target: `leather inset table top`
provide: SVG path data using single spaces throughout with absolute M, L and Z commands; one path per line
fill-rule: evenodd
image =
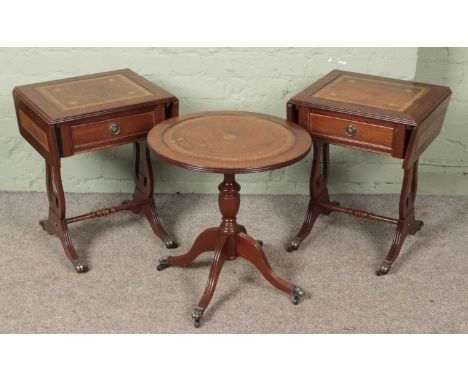
M 387 109 L 401 112 L 405 111 L 430 91 L 430 88 L 411 84 L 398 83 L 388 80 L 361 78 L 349 75 L 342 75 L 312 95 L 318 98 L 383 109 Z
M 30 106 L 47 124 L 55 124 L 105 114 L 114 114 L 120 111 L 125 111 L 163 103 L 177 101 L 174 96 L 145 78 L 129 69 L 122 69 L 114 71 L 81 76 L 19 86 L 14 89 L 18 97 Z
M 98 78 L 77 80 L 63 83 L 42 86 L 37 88 L 38 91 L 62 110 L 69 110 L 78 109 L 91 106 L 97 106 L 125 100 L 133 99 L 154 94 L 122 74 L 116 74 Z
M 428 115 L 451 94 L 450 89 L 444 86 L 352 72 L 339 70 L 333 70 L 290 99 L 289 105 L 306 105 L 311 108 L 352 115 L 356 115 L 377 120 L 388 121 L 414 126 L 421 124 Z
M 259 171 L 282 167 L 281 163 L 298 160 L 310 150 L 311 140 L 307 133 L 294 124 L 278 118 L 255 113 L 231 112 L 211 112 L 193 114 L 175 118 L 166 121 L 152 129 L 147 137 L 150 147 L 156 154 L 173 163 L 184 167 L 212 172 L 250 172 Z

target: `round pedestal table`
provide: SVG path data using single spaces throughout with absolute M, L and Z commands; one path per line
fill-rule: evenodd
M 210 251 L 214 251 L 208 282 L 199 303 L 193 310 L 191 314 L 195 328 L 199 326 L 201 318 L 213 295 L 221 269 L 226 261 L 230 261 L 240 257 L 252 263 L 273 286 L 291 295 L 292 302 L 296 305 L 304 294 L 304 290 L 280 277 L 273 272 L 262 249 L 262 243 L 249 236 L 245 227 L 237 223 L 236 218 L 240 204 L 240 186 L 235 180 L 235 174 L 251 173 L 272 170 L 287 166 L 301 160 L 311 149 L 311 138 L 307 132 L 294 123 L 276 117 L 255 113 L 227 111 L 197 113 L 169 119 L 155 126 L 150 132 L 147 139 L 150 150 L 161 159 L 184 168 L 200 171 L 224 174 L 224 180 L 219 186 L 219 207 L 222 217 L 220 226 L 205 229 L 197 238 L 188 252 L 180 256 L 169 256 L 161 258 L 158 270 L 162 270 L 172 266 L 188 266 L 201 254 Z

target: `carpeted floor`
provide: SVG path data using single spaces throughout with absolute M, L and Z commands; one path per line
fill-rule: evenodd
M 77 250 L 90 266 L 90 273 L 77 275 L 65 257 L 59 240 L 43 232 L 37 222 L 47 214 L 46 194 L 2 192 L 0 199 L 0 332 L 9 333 L 388 333 L 468 333 L 468 197 L 438 197 L 418 196 L 417 214 L 426 224 L 416 236 L 409 236 L 390 274 L 378 278 L 373 273 L 384 258 L 392 240 L 394 226 L 350 217 L 339 212 L 319 218 L 313 233 L 296 252 L 286 253 L 284 244 L 301 226 L 308 198 L 301 196 L 243 196 L 238 220 L 245 225 L 251 235 L 265 242 L 264 249 L 273 269 L 280 275 L 305 289 L 308 295 L 297 307 L 292 304 L 288 295 L 272 287 L 253 266 L 241 259 L 225 264 L 213 299 L 198 329 L 193 328 L 189 313 L 198 302 L 206 283 L 212 254 L 205 253 L 190 268 L 171 268 L 161 272 L 156 271 L 159 256 L 184 254 L 202 229 L 219 224 L 220 218 L 217 206 L 217 195 L 157 195 L 157 204 L 164 226 L 182 245 L 176 250 L 167 250 L 153 234 L 145 219 L 128 211 L 102 218 L 71 224 L 71 233 Z M 398 197 L 394 195 L 340 195 L 335 198 L 345 205 L 393 216 L 397 215 Z M 127 195 L 105 194 L 67 194 L 68 217 L 118 203 Z

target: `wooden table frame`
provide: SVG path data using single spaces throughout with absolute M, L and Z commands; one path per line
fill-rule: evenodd
M 378 276 L 387 274 L 399 254 L 402 246 L 407 234 L 414 235 L 420 230 L 423 225 L 422 220 L 415 220 L 415 211 L 414 207 L 417 189 L 418 161 L 415 161 L 408 169 L 404 169 L 404 174 L 402 187 L 400 195 L 399 210 L 399 218 L 397 219 L 347 207 L 341 206 L 339 202 L 331 201 L 327 187 L 330 164 L 329 157 L 329 144 L 324 142 L 314 140 L 313 145 L 313 159 L 310 178 L 310 199 L 303 225 L 296 236 L 287 243 L 287 251 L 291 252 L 298 249 L 301 243 L 310 233 L 316 220 L 320 214 L 328 215 L 332 212 L 340 212 L 360 218 L 389 223 L 397 225 L 394 235 L 391 247 L 385 259 L 376 272 Z
M 49 204 L 49 210 L 48 219 L 39 221 L 42 228 L 50 234 L 56 236 L 60 239 L 66 255 L 72 264 L 77 273 L 88 272 L 88 266 L 78 255 L 74 247 L 68 227 L 69 224 L 92 218 L 104 217 L 117 212 L 128 210 L 145 216 L 153 231 L 163 242 L 166 248 L 176 248 L 178 244 L 169 237 L 162 226 L 155 207 L 154 198 L 154 181 L 150 156 L 146 141 L 133 142 L 134 148 L 134 173 L 135 189 L 132 199 L 116 206 L 100 209 L 76 216 L 67 218 L 65 198 L 61 177 L 61 171 L 60 160 L 58 165 L 52 165 L 46 161 L 46 185 Z
M 45 82 L 36 84 L 18 86 L 12 91 L 20 133 L 45 160 L 46 187 L 49 204 L 48 218 L 39 222 L 43 229 L 60 239 L 65 253 L 77 273 L 88 272 L 88 265 L 78 256 L 72 241 L 68 225 L 75 222 L 104 216 L 125 210 L 143 214 L 148 221 L 153 231 L 163 242 L 167 248 L 174 248 L 178 245 L 167 235 L 162 226 L 157 213 L 154 201 L 154 181 L 150 155 L 146 142 L 147 133 L 156 124 L 169 118 L 177 116 L 179 107 L 177 98 L 143 77 L 128 69 L 114 71 Z M 66 203 L 61 174 L 61 159 L 81 153 L 113 147 L 133 142 L 134 152 L 134 163 L 133 167 L 135 187 L 132 199 L 116 206 L 101 209 L 72 217 L 66 217 Z
M 375 272 L 378 276 L 387 274 L 398 256 L 407 235 L 414 235 L 423 227 L 423 222 L 415 219 L 415 202 L 417 191 L 419 157 L 440 132 L 450 98 L 450 89 L 440 86 L 391 79 L 336 70 L 330 73 L 291 99 L 287 104 L 287 120 L 298 124 L 311 133 L 313 141 L 313 158 L 310 177 L 310 199 L 303 224 L 297 235 L 288 242 L 286 249 L 290 252 L 298 249 L 301 243 L 310 233 L 319 214 L 327 215 L 335 211 L 366 219 L 394 224 L 396 228 L 390 249 L 385 259 Z M 342 206 L 337 202 L 331 202 L 327 186 L 330 167 L 329 144 L 335 144 L 392 156 L 403 160 L 403 179 L 399 204 L 399 215 L 397 219 Z M 375 109 L 354 104 L 327 100 L 314 95 L 321 92 L 327 86 L 340 79 L 340 76 L 371 82 L 395 84 L 399 86 L 420 89 L 428 92 L 421 102 L 410 109 L 411 113 L 393 113 L 380 110 L 378 115 Z M 354 123 L 372 127 L 376 135 L 379 129 L 393 129 L 392 146 L 385 147 L 374 144 L 378 137 L 370 135 L 361 140 L 353 140 L 353 135 L 341 137 L 336 134 L 338 126 L 343 122 L 345 128 L 354 128 Z M 312 118 L 318 121 L 325 120 L 318 130 L 314 125 Z
M 291 295 L 291 299 L 294 305 L 297 305 L 306 292 L 300 287 L 292 284 L 274 273 L 262 249 L 263 242 L 249 236 L 245 227 L 237 223 L 236 218 L 240 205 L 240 186 L 235 180 L 235 174 L 224 174 L 224 180 L 219 186 L 219 207 L 222 217 L 222 221 L 219 227 L 212 227 L 205 230 L 197 237 L 191 248 L 186 254 L 179 256 L 166 256 L 161 259 L 157 269 L 161 271 L 171 266 L 187 266 L 193 263 L 204 252 L 213 251 L 214 254 L 207 283 L 200 301 L 193 310 L 191 315 L 195 327 L 199 327 L 201 319 L 213 296 L 221 270 L 225 262 L 234 260 L 240 257 L 246 260 L 255 266 L 269 283 L 278 289 Z
M 311 137 L 297 125 L 276 117 L 256 113 L 226 111 L 218 112 L 195 113 L 171 119 L 163 122 L 148 134 L 148 143 L 152 152 L 163 160 L 184 168 L 206 172 L 221 173 L 225 178 L 218 188 L 219 192 L 218 203 L 222 218 L 220 226 L 206 229 L 198 236 L 191 248 L 186 254 L 174 257 L 168 256 L 161 258 L 158 270 L 162 270 L 172 266 L 188 266 L 201 254 L 208 251 L 215 251 L 207 284 L 198 305 L 193 309 L 191 316 L 195 327 L 199 327 L 201 319 L 213 296 L 221 270 L 226 261 L 234 260 L 241 257 L 253 264 L 270 284 L 280 290 L 290 294 L 293 304 L 298 304 L 305 293 L 303 289 L 288 282 L 274 273 L 262 249 L 262 243 L 248 235 L 245 226 L 238 224 L 236 218 L 240 205 L 240 186 L 235 180 L 235 174 L 274 170 L 296 162 L 305 157 L 311 148 Z

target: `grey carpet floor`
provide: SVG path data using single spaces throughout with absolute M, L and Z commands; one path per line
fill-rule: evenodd
M 409 236 L 390 274 L 378 278 L 373 273 L 385 256 L 392 241 L 394 226 L 354 218 L 338 213 L 320 217 L 312 233 L 297 252 L 287 253 L 283 244 L 301 225 L 308 198 L 301 196 L 243 196 L 238 220 L 245 225 L 252 236 L 263 240 L 265 253 L 276 273 L 305 289 L 308 296 L 295 307 L 286 294 L 272 287 L 253 266 L 241 259 L 225 263 L 215 294 L 199 329 L 192 328 L 190 312 L 197 303 L 206 284 L 212 253 L 203 254 L 191 267 L 157 271 L 158 258 L 165 255 L 179 255 L 187 251 L 195 238 L 204 228 L 218 225 L 220 220 L 216 195 L 157 195 L 157 204 L 164 226 L 181 244 L 177 250 L 167 250 L 153 234 L 144 218 L 125 211 L 108 217 L 71 224 L 71 232 L 77 251 L 90 265 L 90 273 L 77 275 L 65 257 L 58 239 L 45 233 L 37 223 L 47 215 L 46 196 L 42 193 L 16 193 L 2 192 L 0 199 L 0 332 L 5 333 L 468 333 L 468 327 L 468 197 L 446 197 L 418 196 L 416 215 L 426 223 L 417 236 Z M 392 216 L 397 216 L 398 197 L 394 195 L 336 195 L 342 204 Z M 68 217 L 118 203 L 127 195 L 105 194 L 67 194 Z

